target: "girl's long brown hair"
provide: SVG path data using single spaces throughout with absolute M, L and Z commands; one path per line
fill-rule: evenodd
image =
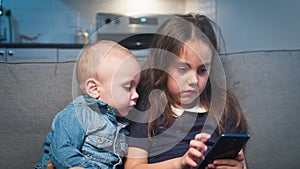
M 166 87 L 168 76 L 167 70 L 174 59 L 174 56 L 178 56 L 183 47 L 184 43 L 193 39 L 198 39 L 210 46 L 213 55 L 212 59 L 218 56 L 220 49 L 215 31 L 219 31 L 214 23 L 210 19 L 203 15 L 188 15 L 184 15 L 172 17 L 159 28 L 153 39 L 153 41 L 150 47 L 150 57 L 146 60 L 143 71 L 141 73 L 141 79 L 137 90 L 138 90 L 140 97 L 137 108 L 146 112 L 148 124 L 148 136 L 150 137 L 157 128 L 167 127 L 173 123 L 176 117 L 172 111 L 170 106 L 172 102 L 167 86 Z M 224 90 L 226 95 L 224 102 L 225 102 L 224 112 L 222 114 L 222 120 L 218 123 L 219 131 L 221 132 L 225 132 L 226 120 L 233 120 L 236 124 L 237 131 L 246 132 L 246 122 L 239 104 L 233 93 L 226 89 L 220 87 L 220 90 Z M 212 88 L 211 83 L 212 77 L 210 76 L 204 91 L 200 94 L 201 106 L 210 111 L 212 98 Z M 157 126 L 155 124 L 155 119 L 162 113 L 163 119 L 161 125 Z M 212 111 L 211 114 L 214 119 L 220 119 L 219 114 Z

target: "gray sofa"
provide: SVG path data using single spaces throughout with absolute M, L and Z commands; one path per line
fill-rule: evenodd
M 235 92 L 239 100 L 247 118 L 250 130 L 251 138 L 248 143 L 246 149 L 246 156 L 249 169 L 268 169 L 297 168 L 300 166 L 300 143 L 300 103 L 300 50 L 282 50 L 280 51 L 257 51 L 236 53 L 221 57 L 225 68 L 229 87 Z M 75 62 L 68 62 L 66 63 L 22 63 L 16 64 L 0 63 L 0 169 L 16 169 L 20 168 L 27 169 L 33 168 L 34 164 L 39 161 L 42 151 L 42 144 L 46 135 L 49 131 L 52 120 L 55 114 L 69 103 L 72 99 L 72 77 Z

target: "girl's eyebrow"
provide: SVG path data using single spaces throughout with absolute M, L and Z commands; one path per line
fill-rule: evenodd
M 177 59 L 176 64 L 181 64 L 182 65 L 183 64 L 189 66 L 187 67 L 191 67 L 191 65 L 189 63 L 179 60 L 178 61 Z M 208 63 L 203 63 L 198 66 L 199 67 L 203 67 L 203 66 L 207 67 L 210 66 L 210 62 Z
M 200 66 L 206 66 L 207 67 L 211 65 L 210 63 L 205 63 Z

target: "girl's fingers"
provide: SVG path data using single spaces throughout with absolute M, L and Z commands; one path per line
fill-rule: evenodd
M 204 158 L 203 154 L 197 150 L 193 148 L 190 148 L 188 154 L 189 158 L 190 158 L 194 161 L 198 163 L 200 161 L 198 160 L 203 160 Z
M 214 160 L 213 163 L 214 166 L 228 166 L 232 167 L 243 168 L 244 164 L 244 161 L 240 161 L 232 159 L 221 159 L 219 160 Z
M 190 143 L 190 147 L 193 148 L 194 148 L 202 153 L 204 152 L 202 151 L 205 151 L 209 148 L 205 145 L 206 144 L 200 141 L 195 140 L 191 140 Z
M 209 138 L 210 140 L 211 135 L 210 135 L 206 133 L 199 133 L 201 134 L 197 134 L 195 137 L 195 140 L 200 141 L 205 143 Z
M 239 161 L 243 161 L 245 158 L 243 154 L 241 153 L 239 153 L 236 159 Z

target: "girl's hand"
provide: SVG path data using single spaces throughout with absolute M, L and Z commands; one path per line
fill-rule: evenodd
M 207 146 L 205 144 L 207 141 L 211 136 L 209 134 L 203 133 L 199 133 L 201 134 L 197 134 L 194 139 L 190 141 L 190 147 L 186 153 L 185 154 L 185 155 L 180 158 L 180 164 L 181 168 L 184 168 L 197 167 L 200 160 L 203 160 L 204 158 L 203 152 L 207 150 Z
M 245 164 L 243 152 L 242 151 L 237 155 L 239 156 L 235 159 L 222 159 L 214 160 L 213 163 L 207 165 L 206 169 L 219 169 L 217 168 L 226 169 L 242 169 L 246 168 Z

